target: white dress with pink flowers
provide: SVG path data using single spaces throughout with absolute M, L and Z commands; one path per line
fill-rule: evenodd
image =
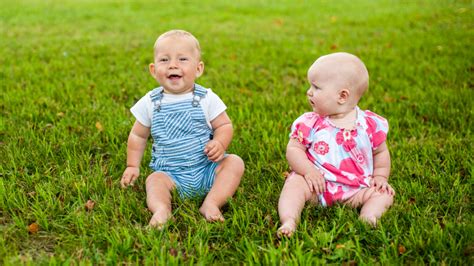
M 322 117 L 313 112 L 309 112 L 302 115 L 292 124 L 290 136 L 306 146 L 306 154 L 308 158 L 320 171 L 323 175 L 326 181 L 326 191 L 319 195 L 319 201 L 324 206 L 328 206 L 337 201 L 344 201 L 350 198 L 361 189 L 369 186 L 373 171 L 373 150 L 377 149 L 386 139 L 388 131 L 388 123 L 386 119 L 368 110 L 364 111 L 357 107 L 357 117 L 354 130 L 350 130 L 342 129 L 337 127 L 330 121 L 328 117 Z

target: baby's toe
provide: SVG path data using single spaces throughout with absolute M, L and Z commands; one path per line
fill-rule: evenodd
M 281 239 L 283 237 L 291 237 L 294 231 L 295 230 L 286 225 L 282 225 L 277 231 L 277 237 Z
M 210 222 L 223 222 L 225 221 L 224 217 L 220 214 L 218 215 L 213 215 L 206 217 L 206 220 Z
M 163 229 L 165 225 L 170 217 L 166 214 L 158 213 L 158 212 L 154 214 L 153 215 L 149 222 L 149 226 L 152 228 L 159 229 L 159 230 Z
M 159 222 L 155 220 L 151 220 L 149 223 L 150 228 L 159 229 L 157 230 L 162 230 L 164 227 L 165 223 Z

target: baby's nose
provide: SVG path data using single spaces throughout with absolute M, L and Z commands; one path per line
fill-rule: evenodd
M 306 93 L 307 96 L 312 97 L 313 95 L 312 91 L 310 90 L 312 89 L 308 89 Z
M 177 60 L 172 60 L 174 59 L 170 60 L 169 67 L 172 68 L 176 68 L 177 66 Z

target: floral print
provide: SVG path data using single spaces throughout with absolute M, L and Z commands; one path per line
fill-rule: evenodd
M 313 148 L 316 153 L 319 154 L 324 155 L 329 152 L 329 146 L 326 142 L 322 141 L 320 141 L 316 143 Z
M 323 174 L 326 181 L 326 191 L 319 196 L 321 204 L 325 206 L 333 204 L 335 202 L 345 200 L 349 198 L 361 189 L 369 186 L 371 177 L 373 172 L 373 157 L 372 152 L 386 140 L 388 129 L 388 124 L 386 119 L 370 111 L 364 111 L 356 107 L 357 111 L 357 116 L 356 127 L 352 130 L 347 130 L 338 128 L 332 124 L 328 117 L 322 117 L 313 112 L 303 114 L 292 124 L 290 137 L 296 140 L 307 148 L 306 153 L 308 158 Z
M 336 135 L 336 141 L 338 145 L 342 145 L 345 151 L 347 151 L 347 152 L 353 149 L 356 145 L 354 138 L 357 137 L 357 131 L 355 130 L 350 130 L 340 129 L 340 130 Z

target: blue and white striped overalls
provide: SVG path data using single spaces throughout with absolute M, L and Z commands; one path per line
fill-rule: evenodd
M 161 87 L 154 89 L 151 94 L 151 99 L 154 104 L 154 108 L 151 129 L 151 133 L 153 140 L 152 158 L 149 166 L 156 172 L 162 172 L 168 175 L 175 183 L 178 191 L 181 197 L 192 197 L 205 195 L 211 189 L 215 176 L 215 170 L 218 164 L 210 161 L 204 152 L 205 146 L 212 137 L 213 131 L 208 125 L 200 103 L 201 98 L 206 97 L 206 89 L 195 83 L 193 99 L 185 100 L 173 103 L 162 103 L 163 93 L 163 88 Z

